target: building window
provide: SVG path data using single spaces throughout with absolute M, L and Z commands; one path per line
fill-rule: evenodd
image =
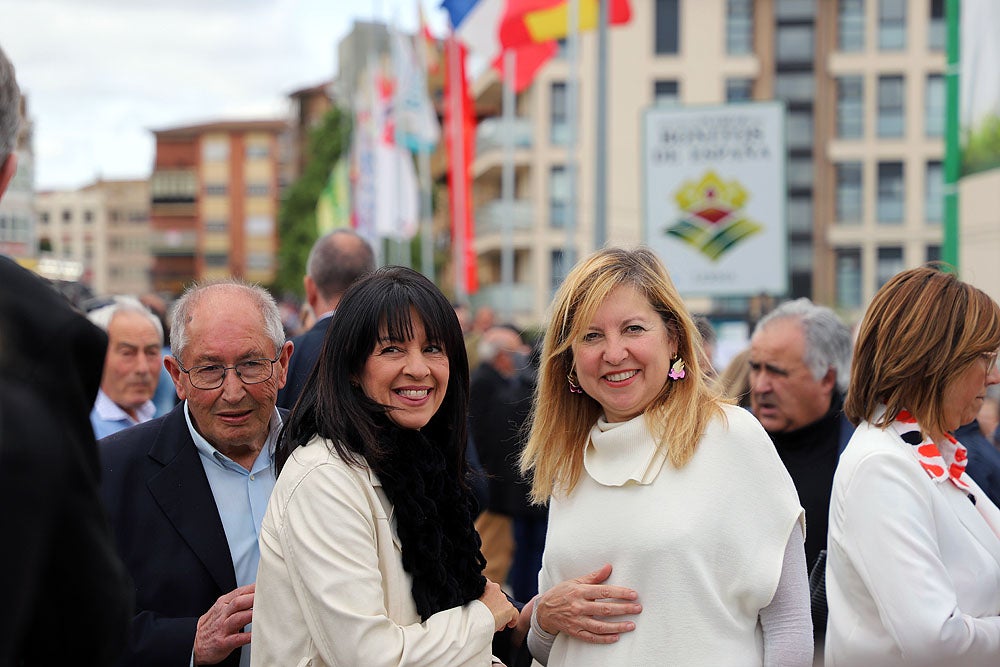
M 864 50 L 865 28 L 865 15 L 864 0 L 840 0 L 838 8 L 838 49 L 845 52 L 859 52 Z
M 229 160 L 229 142 L 227 138 L 213 138 L 209 139 L 204 139 L 202 143 L 202 159 L 207 162 L 217 162 Z
M 749 101 L 753 100 L 753 80 L 749 78 L 730 78 L 725 81 L 726 91 L 726 101 L 729 103 Z
M 902 137 L 904 133 L 904 80 L 902 76 L 881 76 L 878 80 L 878 110 L 877 131 L 879 137 Z
M 270 146 L 266 143 L 255 142 L 247 144 L 246 149 L 246 157 L 248 160 L 255 159 L 266 159 L 270 157 Z
M 945 84 L 944 77 L 940 74 L 931 74 L 927 76 L 924 101 L 925 133 L 927 137 L 940 137 L 944 136 L 945 112 Z
M 83 214 L 83 221 L 88 224 L 93 223 L 94 219 L 94 214 L 92 210 L 85 210 Z
M 791 272 L 796 273 L 812 273 L 814 262 L 814 257 L 812 245 L 809 241 L 802 239 L 796 239 L 791 242 L 789 246 L 789 267 Z
M 247 269 L 257 271 L 268 271 L 272 269 L 273 263 L 273 258 L 270 253 L 258 252 L 250 252 L 247 258 Z
M 931 161 L 926 164 L 925 174 L 924 201 L 924 214 L 926 222 L 930 224 L 940 224 L 943 218 L 943 203 L 944 175 L 941 161 Z
M 849 309 L 857 309 L 861 307 L 862 283 L 861 252 L 860 248 L 837 248 L 836 253 L 835 267 L 836 277 L 836 304 L 838 308 Z
M 551 84 L 550 133 L 550 142 L 554 145 L 565 145 L 568 143 L 569 133 L 567 114 L 567 87 L 565 82 L 555 82 Z
M 561 285 L 566 275 L 567 271 L 564 250 L 552 250 L 550 257 L 550 299 Z
M 265 183 L 251 183 L 246 186 L 246 192 L 247 196 L 268 196 L 271 192 L 270 186 Z
M 40 216 L 40 219 L 43 224 L 48 224 L 49 222 L 49 214 L 46 210 L 46 212 L 42 212 Z
M 892 246 L 890 247 L 879 247 L 877 253 L 877 265 L 876 270 L 877 288 L 881 288 L 885 283 L 895 275 L 904 269 L 903 258 L 903 251 L 902 247 Z
M 837 88 L 837 101 L 836 130 L 838 138 L 851 139 L 862 138 L 864 133 L 863 80 L 862 76 L 845 76 L 836 78 Z
M 928 44 L 928 48 L 933 51 L 943 51 L 946 46 L 946 40 L 947 30 L 945 12 L 945 0 L 930 0 L 929 5 Z
M 813 160 L 811 156 L 792 156 L 788 158 L 787 169 L 787 185 L 792 188 L 811 188 L 813 184 Z
M 906 10 L 907 0 L 879 0 L 879 30 L 878 34 L 879 48 L 883 50 L 904 50 L 906 46 Z
M 809 196 L 790 196 L 787 203 L 788 231 L 794 233 L 811 233 L 813 226 L 813 219 L 812 198 Z
M 835 165 L 836 177 L 836 186 L 835 219 L 838 224 L 861 224 L 863 211 L 863 197 L 862 162 L 845 162 Z
M 814 30 L 812 25 L 779 25 L 777 29 L 777 61 L 782 62 L 795 62 L 800 63 L 807 62 L 811 63 L 814 58 L 814 41 L 813 36 Z
M 151 197 L 154 202 L 192 202 L 196 199 L 197 189 L 196 177 L 193 171 L 183 170 L 162 170 L 153 172 L 150 182 Z
M 225 196 L 228 191 L 228 186 L 225 184 L 207 184 L 205 187 L 205 191 L 206 195 L 211 196 Z
M 679 101 L 678 82 L 675 80 L 658 80 L 654 82 L 654 104 L 658 105 L 676 105 Z
M 926 246 L 925 257 L 925 261 L 929 263 L 932 262 L 940 262 L 942 258 L 942 249 L 940 245 L 934 244 Z
M 786 102 L 812 103 L 815 97 L 815 83 L 813 74 L 809 72 L 779 72 L 775 78 L 775 97 Z
M 878 164 L 877 219 L 878 223 L 898 224 L 903 221 L 904 199 L 904 165 L 900 162 L 883 162 Z
M 753 52 L 753 0 L 727 0 L 726 46 L 728 55 L 746 55 Z
M 226 233 L 228 229 L 228 222 L 224 219 L 214 219 L 212 220 L 207 220 L 205 224 L 205 231 L 208 233 Z
M 798 149 L 808 150 L 812 148 L 813 142 L 813 115 L 811 109 L 789 109 L 787 113 L 787 118 L 788 122 L 786 131 L 787 143 L 787 148 L 791 150 Z
M 224 253 L 205 253 L 204 258 L 206 267 L 213 268 L 221 268 L 228 267 L 228 255 Z
M 567 169 L 560 165 L 551 167 L 549 181 L 549 216 L 550 226 L 556 228 L 566 227 L 568 215 L 569 182 Z
M 775 15 L 778 20 L 782 21 L 811 20 L 815 15 L 816 11 L 815 0 L 777 0 L 775 8 Z
M 269 237 L 273 235 L 275 230 L 275 226 L 274 219 L 269 216 L 249 216 L 245 222 L 245 228 L 248 236 L 263 237 Z
M 62 212 L 62 222 L 68 224 L 72 219 L 72 212 L 68 209 L 64 209 Z
M 655 0 L 655 25 L 654 44 L 655 54 L 660 55 L 678 54 L 679 50 L 679 22 L 678 0 Z

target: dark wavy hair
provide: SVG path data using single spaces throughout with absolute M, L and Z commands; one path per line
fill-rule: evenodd
M 406 267 L 386 266 L 362 277 L 344 293 L 328 330 L 318 359 L 283 429 L 275 460 L 278 473 L 294 449 L 307 443 L 316 435 L 329 439 L 338 455 L 350 464 L 366 465 L 379 474 L 391 453 L 380 440 L 389 407 L 380 404 L 365 395 L 358 382 L 367 360 L 380 338 L 380 331 L 386 330 L 390 339 L 405 340 L 412 338 L 411 309 L 422 321 L 428 339 L 442 346 L 449 360 L 449 380 L 442 404 L 421 433 L 443 450 L 458 483 L 465 489 L 466 420 L 469 396 L 469 367 L 462 331 L 453 307 L 436 286 L 420 273 Z

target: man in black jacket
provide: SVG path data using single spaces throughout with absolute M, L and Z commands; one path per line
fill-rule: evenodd
M 291 339 L 295 347 L 295 352 L 289 364 L 287 385 L 279 391 L 277 403 L 279 408 L 292 409 L 318 357 L 326 333 L 337 305 L 347 288 L 359 277 L 376 269 L 372 247 L 361 237 L 349 229 L 338 229 L 321 237 L 314 243 L 307 261 L 307 273 L 303 280 L 307 301 L 317 319 L 310 330 Z
M 110 665 L 124 647 L 132 603 L 130 581 L 116 554 L 108 522 L 98 496 L 98 461 L 89 415 L 100 384 L 107 341 L 105 334 L 72 308 L 62 296 L 36 276 L 5 257 L 0 257 L 0 505 L 0 589 L 3 593 L 4 618 L 0 625 L 0 665 Z M 20 113 L 20 96 L 11 63 L 0 49 L 0 197 L 16 171 L 15 143 Z
M 166 415 L 108 436 L 98 443 L 103 471 L 102 494 L 111 519 L 119 552 L 135 582 L 136 604 L 127 656 L 121 665 L 151 667 L 185 667 L 190 664 L 248 665 L 251 634 L 244 629 L 252 620 L 260 525 L 275 479 L 272 457 L 283 417 L 275 408 L 276 393 L 284 385 L 293 343 L 285 341 L 280 314 L 272 296 L 258 286 L 232 281 L 190 288 L 174 306 L 171 325 L 171 355 L 164 360 L 182 402 Z

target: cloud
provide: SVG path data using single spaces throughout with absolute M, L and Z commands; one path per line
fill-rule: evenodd
M 321 0 L 33 0 L 0 0 L 0 44 L 14 63 L 35 125 L 36 186 L 40 189 L 79 187 L 99 176 L 107 178 L 148 177 L 154 157 L 151 130 L 225 118 L 279 118 L 288 112 L 288 92 L 333 77 L 335 70 L 335 45 L 350 28 L 351 17 L 343 10 L 346 3 Z

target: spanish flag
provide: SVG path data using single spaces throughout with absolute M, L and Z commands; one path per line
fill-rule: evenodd
M 564 38 L 568 33 L 568 0 L 508 0 L 505 14 L 500 27 L 500 41 L 503 48 L 516 48 L 527 44 L 545 42 Z M 597 27 L 599 15 L 599 0 L 579 0 L 579 30 L 591 30 Z M 631 10 L 628 0 L 604 0 L 611 3 L 609 9 L 609 23 L 613 25 L 627 23 L 631 18 Z

